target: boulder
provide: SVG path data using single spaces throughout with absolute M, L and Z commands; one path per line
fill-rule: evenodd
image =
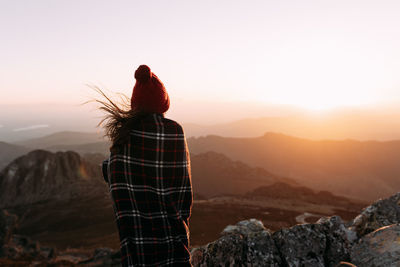
M 13 260 L 22 259 L 28 259 L 35 260 L 46 261 L 54 257 L 55 253 L 56 253 L 54 248 L 40 246 L 39 242 L 34 241 L 27 237 L 14 234 L 8 243 L 8 244 L 4 246 L 4 256 L 10 259 L 15 259 Z
M 349 261 L 352 242 L 354 239 L 355 234 L 346 228 L 344 223 L 340 216 L 333 216 L 328 218 L 326 217 L 321 217 L 316 223 L 321 225 L 325 234 L 326 238 L 326 245 L 324 253 L 324 258 L 325 266 L 335 266 L 341 261 Z
M 11 237 L 17 221 L 17 217 L 14 215 L 9 214 L 8 212 L 4 210 L 0 210 L 0 257 L 4 256 L 4 247 L 9 241 Z
M 92 257 L 86 260 L 82 261 L 79 262 L 78 265 L 89 266 L 93 266 L 91 267 L 98 266 L 113 266 L 117 267 L 121 266 L 121 259 L 120 250 L 116 251 L 109 248 L 96 248 L 94 252 Z
M 324 217 L 319 220 L 316 224 L 299 224 L 287 229 L 282 229 L 272 234 L 270 231 L 263 226 L 262 222 L 255 219 L 246 220 L 233 225 L 228 226 L 223 230 L 221 238 L 205 246 L 193 249 L 192 252 L 192 264 L 195 266 L 322 266 L 327 266 L 332 267 L 336 266 L 341 262 L 350 261 L 351 242 L 348 236 L 352 236 L 346 228 L 342 219 L 338 216 L 333 216 L 328 218 Z
M 280 253 L 285 266 L 307 266 L 324 267 L 324 253 L 326 249 L 326 238 L 324 228 L 321 224 L 299 224 L 287 229 L 282 229 L 275 232 L 272 236 Z
M 233 226 L 227 226 L 222 233 L 222 237 L 219 239 L 205 246 L 193 249 L 192 252 L 192 262 L 193 266 L 281 266 L 282 261 L 281 260 L 277 249 L 272 238 L 270 231 L 263 226 L 262 222 L 254 219 L 251 219 L 246 221 L 242 221 Z
M 351 230 L 357 232 L 359 238 L 382 227 L 386 226 L 400 222 L 400 192 L 399 192 L 386 199 L 381 199 L 375 202 L 371 205 L 365 208 L 356 218 L 352 220 L 351 224 L 349 225 Z
M 357 244 L 353 246 L 351 253 L 352 262 L 358 266 L 369 267 L 391 267 L 400 266 L 400 223 L 380 228 L 362 237 Z

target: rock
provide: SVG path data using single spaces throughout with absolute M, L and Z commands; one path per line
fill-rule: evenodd
M 375 202 L 371 205 L 367 207 L 354 219 L 350 225 L 350 229 L 357 232 L 359 238 L 382 227 L 386 226 L 400 222 L 400 192 L 399 192 L 386 199 L 381 199 Z
M 387 267 L 391 267 L 400 266 L 400 223 L 392 225 L 383 227 L 376 230 L 364 236 L 360 239 L 358 243 L 353 246 L 351 253 L 352 262 L 358 266 L 368 267 L 371 266 L 380 267 L 378 266 Z
M 282 262 L 269 230 L 265 228 L 261 222 L 254 219 L 242 221 L 233 226 L 227 226 L 222 233 L 222 237 L 219 239 L 203 247 L 192 249 L 192 262 L 193 266 L 281 266 Z
M 324 253 L 324 260 L 325 266 L 335 266 L 341 261 L 346 261 L 350 260 L 351 242 L 349 239 L 350 234 L 348 229 L 346 228 L 340 216 L 333 216 L 328 218 L 324 217 L 320 218 L 317 223 L 321 225 L 325 234 L 326 238 L 326 247 Z
M 9 214 L 8 212 L 4 210 L 0 210 L 0 256 L 1 258 L 4 254 L 3 247 L 8 243 L 12 235 L 14 229 L 16 225 L 17 217 L 14 215 Z
M 96 248 L 93 254 L 93 257 L 88 260 L 80 262 L 79 263 L 80 265 L 89 266 L 120 266 L 121 264 L 120 251 L 116 251 L 109 248 Z
M 248 219 L 250 220 L 246 220 L 238 222 L 235 226 L 229 225 L 222 231 L 222 235 L 237 234 L 247 236 L 251 235 L 251 234 L 267 230 L 261 221 L 254 219 Z
M 96 248 L 92 254 L 78 249 L 74 249 L 61 252 L 50 262 L 52 266 L 84 266 L 88 267 L 103 266 L 113 266 L 117 267 L 121 266 L 121 259 L 120 252 L 113 250 L 109 248 Z
M 323 225 L 317 224 L 302 224 L 300 225 L 296 225 L 288 229 L 282 229 L 275 232 L 272 236 L 280 253 L 285 266 L 313 266 L 317 267 L 319 266 L 324 267 L 324 252 L 326 249 L 326 238 Z
M 39 253 L 40 257 L 40 258 L 49 259 L 54 257 L 56 252 L 54 248 L 46 247 L 40 247 Z
M 343 261 L 339 262 L 336 266 L 335 264 L 335 267 L 357 267 L 357 266 L 351 263 L 347 262 L 344 262 Z
M 93 256 L 94 259 L 104 258 L 105 257 L 109 257 L 113 252 L 113 250 L 109 248 L 99 248 L 95 249 Z
M 333 216 L 328 218 L 324 217 L 319 220 L 316 224 L 306 224 L 296 225 L 288 229 L 282 229 L 272 234 L 269 230 L 264 227 L 261 221 L 253 219 L 242 221 L 234 225 L 227 226 L 223 231 L 221 238 L 205 246 L 198 248 L 192 250 L 192 264 L 195 266 L 322 266 L 334 267 L 342 261 L 350 261 L 351 242 L 348 237 L 349 235 L 342 219 L 338 216 Z
M 13 235 L 8 244 L 4 246 L 4 256 L 11 259 L 21 259 L 21 258 L 25 259 L 46 260 L 54 257 L 55 253 L 54 248 L 41 247 L 38 241 L 33 241 L 29 238 L 24 236 L 17 235 Z
M 217 240 L 213 242 L 208 244 L 205 248 L 195 249 L 193 251 L 193 259 L 197 259 L 197 262 L 191 262 L 195 266 L 217 266 L 221 265 L 226 266 L 237 266 L 243 264 L 243 259 L 244 255 L 243 246 L 245 242 L 243 236 L 235 234 L 230 235 L 226 235 Z

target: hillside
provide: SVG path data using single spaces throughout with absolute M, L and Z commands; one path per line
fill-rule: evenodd
M 80 145 L 94 142 L 102 140 L 102 136 L 100 133 L 90 132 L 82 132 L 66 131 L 61 132 L 57 132 L 49 135 L 42 136 L 44 137 L 35 138 L 17 142 L 16 144 L 34 149 L 48 149 L 48 148 L 60 145 Z
M 83 158 L 73 151 L 53 153 L 41 150 L 36 150 L 18 158 L 8 165 L 0 174 L 0 207 L 8 207 L 8 211 L 19 216 L 17 233 L 28 236 L 45 244 L 59 248 L 76 247 L 91 248 L 107 246 L 118 248 L 118 236 L 107 185 L 102 179 L 98 162 L 102 159 L 101 154 L 87 155 Z M 305 212 L 322 215 L 340 214 L 346 221 L 359 212 L 364 204 L 348 199 L 337 198 L 325 193 L 332 201 L 328 203 L 321 201 L 320 195 L 301 200 L 298 198 L 305 189 L 293 183 L 289 184 L 292 180 L 279 177 L 259 168 L 253 168 L 239 162 L 232 161 L 223 155 L 215 153 L 193 156 L 193 165 L 201 169 L 208 168 L 207 172 L 193 171 L 192 176 L 194 193 L 206 195 L 209 199 L 195 200 L 190 225 L 193 246 L 201 245 L 217 238 L 221 230 L 227 225 L 243 219 L 258 218 L 272 229 L 278 229 L 296 224 L 299 216 L 303 216 Z M 284 183 L 289 191 L 285 194 L 281 189 L 282 196 L 291 196 L 284 199 L 279 199 L 262 193 L 252 196 L 237 193 L 247 190 L 257 190 L 257 186 L 273 186 L 277 182 Z M 226 187 L 232 179 L 232 185 Z M 313 191 L 306 188 L 307 193 Z M 315 217 L 306 219 L 313 221 Z
M 189 148 L 193 156 L 197 154 L 212 151 L 225 155 L 234 161 L 240 161 L 252 167 L 259 167 L 271 172 L 276 176 L 294 179 L 299 183 L 318 190 L 327 190 L 345 196 L 364 199 L 368 201 L 381 197 L 386 197 L 399 189 L 398 177 L 400 173 L 400 168 L 395 159 L 400 156 L 400 141 L 359 141 L 347 139 L 343 140 L 314 140 L 298 138 L 276 133 L 268 133 L 263 136 L 252 138 L 238 138 L 215 136 L 210 136 L 188 139 Z M 84 138 L 74 142 L 74 133 L 55 134 L 56 138 L 51 142 L 51 136 L 43 137 L 41 141 L 48 141 L 47 149 L 54 152 L 74 150 L 82 155 L 89 153 L 100 153 L 104 155 L 108 155 L 110 143 L 104 141 L 94 142 L 95 134 L 83 134 Z M 0 152 L 0 156 L 4 154 L 3 165 L 11 161 L 10 154 Z M 207 168 L 199 168 L 199 172 L 208 172 Z M 89 140 L 89 143 L 81 143 Z M 210 160 L 208 164 L 213 164 Z
M 400 141 L 387 141 L 383 142 L 375 141 L 337 140 L 314 140 L 298 138 L 276 133 L 268 133 L 263 136 L 252 138 L 238 138 L 215 136 L 210 136 L 188 139 L 189 149 L 193 155 L 212 151 L 223 154 L 234 161 L 240 161 L 252 167 L 260 167 L 267 170 L 280 177 L 285 177 L 294 179 L 299 183 L 318 190 L 327 190 L 345 196 L 364 199 L 368 201 L 381 197 L 386 197 L 399 189 L 398 177 L 400 173 L 400 165 L 394 160 L 400 156 Z M 54 152 L 71 150 L 76 151 L 83 155 L 87 153 L 100 153 L 105 155 L 109 153 L 109 143 L 104 141 L 94 142 L 89 135 L 90 143 L 71 144 L 73 138 L 69 137 L 62 143 L 49 145 L 49 150 Z
M 228 138 L 217 136 L 211 136 L 196 138 L 189 138 L 188 142 L 191 153 L 195 154 L 213 151 L 227 155 L 234 160 L 238 160 L 253 167 L 261 167 L 268 170 L 277 175 L 292 178 L 301 184 L 315 189 L 331 191 L 336 194 L 369 200 L 389 196 L 400 189 L 400 166 L 397 161 L 400 156 L 400 141 L 394 141 L 380 142 L 376 141 L 334 140 L 324 140 L 316 141 L 298 138 L 276 133 L 267 133 L 263 136 L 255 138 Z
M 244 194 L 252 190 L 261 186 L 271 185 L 272 183 L 282 182 L 293 185 L 299 185 L 295 180 L 275 175 L 261 168 L 251 167 L 239 161 L 234 161 L 223 154 L 214 152 L 200 153 L 202 154 L 191 155 L 191 162 L 192 184 L 194 190 L 197 196 L 208 198 L 223 195 L 233 195 Z M 83 157 L 94 164 L 98 165 L 104 160 L 105 156 L 99 153 L 86 153 Z
M 12 162 L 0 172 L 0 207 L 12 207 L 29 205 L 43 201 L 54 200 L 69 200 L 79 195 L 84 194 L 87 196 L 99 194 L 103 194 L 107 191 L 102 190 L 98 185 L 101 181 L 101 174 L 99 166 L 94 165 L 84 160 L 75 152 L 70 151 L 53 153 L 42 150 L 35 150 L 16 159 Z M 90 191 L 90 194 L 85 193 Z
M 251 167 L 239 161 L 234 161 L 222 154 L 214 152 L 207 152 L 202 154 L 192 155 L 191 158 L 193 183 L 193 187 L 196 192 L 207 197 L 229 194 L 243 194 L 256 188 L 265 185 L 269 185 L 278 182 L 284 182 L 296 185 L 297 183 L 292 179 L 277 176 L 261 168 Z

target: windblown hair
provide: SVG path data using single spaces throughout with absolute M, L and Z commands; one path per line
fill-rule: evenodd
M 106 114 L 104 118 L 98 123 L 97 127 L 102 126 L 105 132 L 104 136 L 108 137 L 112 144 L 110 150 L 124 144 L 128 141 L 129 135 L 129 131 L 139 118 L 147 114 L 145 112 L 138 109 L 131 109 L 131 103 L 130 98 L 125 95 L 121 93 L 116 94 L 119 96 L 121 103 L 118 104 L 105 94 L 99 87 L 90 85 L 89 86 L 102 96 L 104 100 L 94 98 L 96 99 L 87 102 L 97 102 L 101 106 L 98 108 Z

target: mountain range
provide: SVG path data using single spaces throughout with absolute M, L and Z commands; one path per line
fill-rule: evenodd
M 183 126 L 188 137 L 197 137 L 211 135 L 216 135 L 226 137 L 256 137 L 261 136 L 266 132 L 276 132 L 291 136 L 316 140 L 323 139 L 339 140 L 344 139 L 352 139 L 364 141 L 369 140 L 375 140 L 384 141 L 400 139 L 400 125 L 394 122 L 400 120 L 400 115 L 396 113 L 382 114 L 374 112 L 363 112 L 355 110 L 346 110 L 348 111 L 317 112 L 301 113 L 282 116 L 271 116 L 248 118 L 222 123 L 209 125 L 190 123 L 185 123 Z
M 114 223 L 112 207 L 107 185 L 102 179 L 98 162 L 102 159 L 101 155 L 93 154 L 83 157 L 72 151 L 54 153 L 42 150 L 34 150 L 14 160 L 0 172 L 0 208 L 5 208 L 19 217 L 17 233 L 29 236 L 44 243 L 61 248 L 74 247 L 93 248 L 103 246 L 118 247 L 118 237 Z M 194 155 L 192 177 L 194 193 L 207 197 L 200 200 L 195 199 L 191 221 L 192 245 L 200 245 L 216 238 L 225 226 L 238 220 L 255 217 L 261 219 L 273 229 L 295 224 L 298 216 L 306 212 L 328 215 L 339 212 L 344 218 L 349 218 L 358 212 L 364 203 L 338 197 L 326 192 L 317 193 L 308 188 L 302 187 L 290 179 L 278 176 L 259 168 L 250 167 L 243 163 L 231 160 L 224 155 L 213 152 Z M 281 192 L 281 199 L 270 196 L 266 187 Z M 207 165 L 208 171 L 202 171 Z M 254 196 L 248 192 L 254 190 Z M 332 199 L 329 203 L 323 199 Z
M 78 195 L 90 193 L 91 194 L 101 194 L 106 192 L 98 186 L 101 181 L 101 172 L 100 167 L 92 164 L 84 160 L 74 151 L 52 153 L 44 150 L 35 150 L 16 159 L 3 169 L 0 173 L 0 207 L 3 208 L 21 206 L 52 200 L 68 200 L 73 198 Z
M 400 166 L 396 160 L 400 155 L 400 141 L 360 141 L 348 139 L 342 140 L 314 140 L 295 137 L 282 134 L 269 132 L 262 136 L 249 138 L 213 136 L 213 135 L 188 139 L 189 148 L 192 156 L 208 152 L 215 152 L 224 155 L 234 161 L 240 161 L 252 167 L 262 168 L 271 172 L 280 177 L 290 178 L 298 183 L 317 190 L 325 190 L 345 196 L 371 201 L 381 197 L 385 197 L 399 190 L 399 184 Z M 89 153 L 99 153 L 105 156 L 109 153 L 110 142 L 102 141 L 99 134 L 91 133 L 61 132 L 37 139 L 28 140 L 18 145 L 0 142 L 0 167 L 4 166 L 16 157 L 30 150 L 39 148 L 54 152 L 61 151 L 75 151 L 82 155 Z M 207 172 L 207 168 L 199 168 L 199 171 Z M 210 160 L 207 164 L 213 164 Z
M 217 136 L 210 136 L 188 139 L 190 151 L 195 154 L 213 151 L 227 155 L 233 160 L 238 160 L 253 167 L 261 167 L 277 175 L 294 179 L 301 184 L 317 190 L 325 190 L 345 196 L 369 200 L 386 197 L 400 190 L 400 166 L 397 160 L 400 156 L 400 141 L 388 141 L 384 142 L 374 141 L 334 140 L 313 140 L 298 138 L 276 133 L 267 133 L 263 136 L 255 138 L 229 138 Z

